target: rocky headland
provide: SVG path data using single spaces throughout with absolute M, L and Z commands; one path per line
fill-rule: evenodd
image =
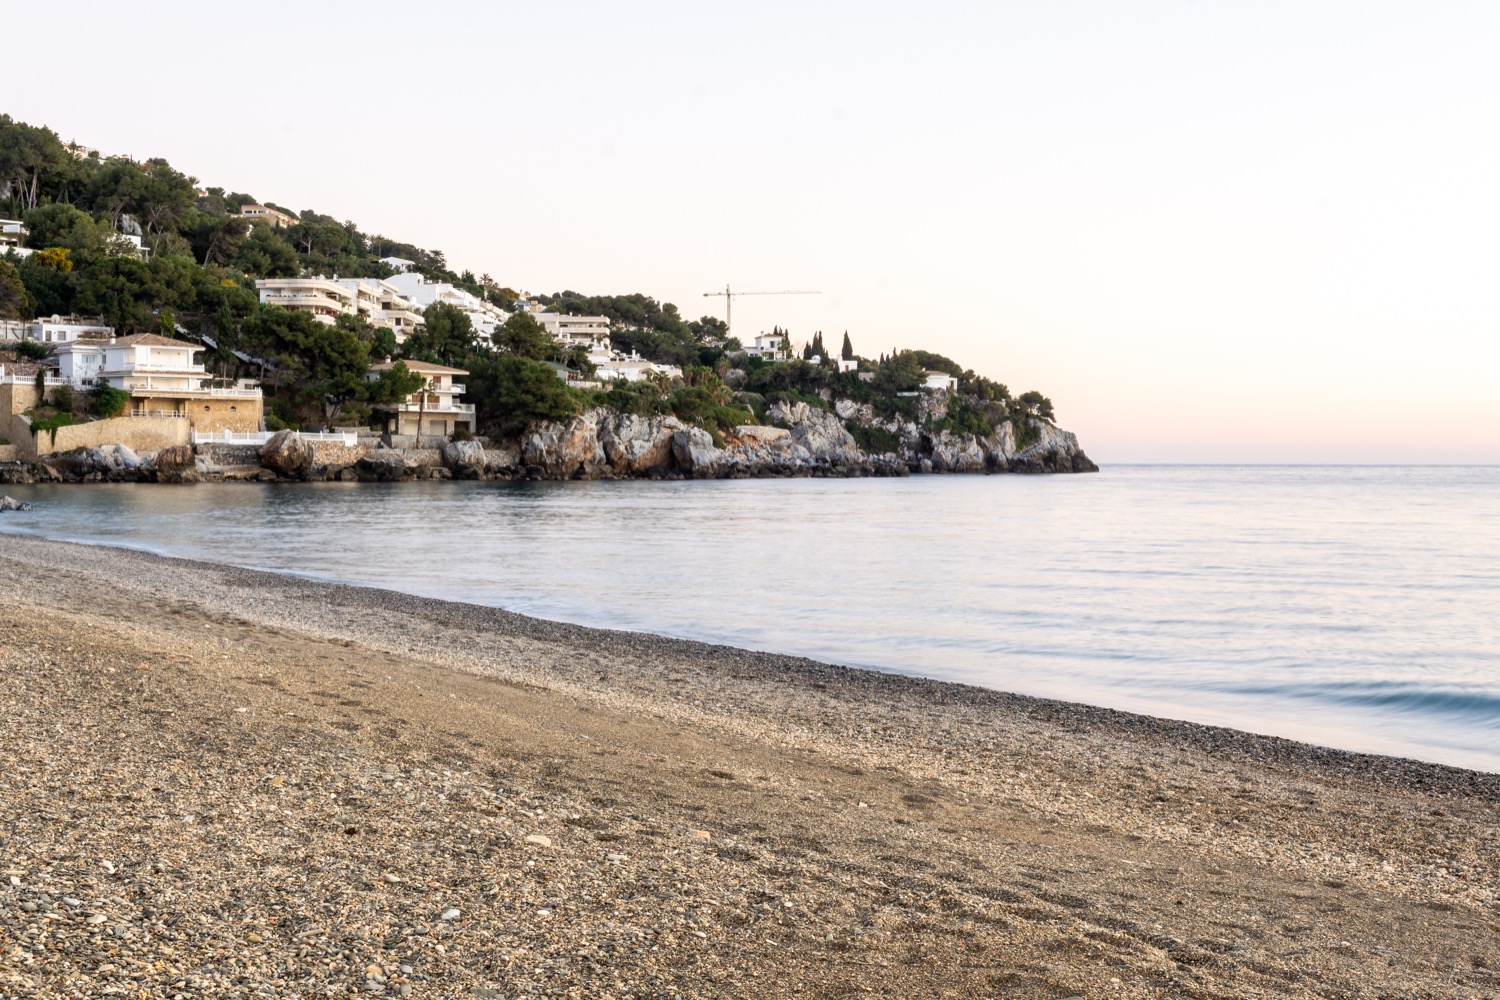
M 1073 434 L 1042 418 L 1031 418 L 1024 443 L 1007 421 L 992 435 L 930 431 L 925 409 L 917 418 L 879 418 L 866 406 L 840 399 L 828 410 L 802 402 L 776 402 L 766 412 L 767 423 L 734 427 L 718 435 L 670 416 L 639 416 L 597 407 L 563 422 L 542 422 L 511 439 L 403 442 L 362 435 L 354 446 L 309 440 L 293 431 L 281 432 L 260 446 L 211 443 L 138 453 L 120 444 L 48 456 L 39 462 L 0 462 L 0 484 L 48 482 L 186 482 L 210 480 L 382 482 L 439 478 L 479 479 L 726 478 L 819 476 L 900 476 L 929 473 L 1066 473 L 1098 471 Z M 891 450 L 873 453 L 859 446 L 850 426 L 878 430 Z

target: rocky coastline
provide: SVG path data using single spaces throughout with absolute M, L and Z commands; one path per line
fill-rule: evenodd
M 46 456 L 37 462 L 0 462 L 0 484 L 63 482 L 348 481 L 385 482 L 430 479 L 709 479 L 769 477 L 883 477 L 919 474 L 1040 474 L 1098 472 L 1073 434 L 1042 418 L 1031 418 L 1025 443 L 1018 442 L 1009 422 L 990 435 L 925 430 L 925 419 L 877 419 L 868 407 L 840 399 L 831 411 L 801 402 L 775 402 L 766 413 L 768 423 L 735 427 L 719 436 L 670 416 L 640 416 L 596 408 L 563 422 L 540 423 L 515 438 L 399 443 L 364 435 L 355 446 L 333 446 L 305 439 L 295 431 L 279 432 L 263 445 L 237 445 L 218 442 L 139 453 L 122 444 Z M 849 427 L 875 428 L 894 448 L 873 454 L 859 446 Z

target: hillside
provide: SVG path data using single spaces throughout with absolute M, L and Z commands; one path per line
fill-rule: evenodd
M 552 339 L 529 313 L 518 310 L 519 293 L 489 275 L 452 269 L 441 251 L 362 231 L 356 224 L 308 209 L 296 211 L 246 193 L 207 186 L 158 157 L 139 162 L 63 142 L 53 130 L 0 117 L 0 214 L 20 243 L 0 257 L 0 320 L 72 314 L 98 316 L 120 336 L 158 332 L 203 343 L 208 370 L 225 380 L 252 379 L 264 384 L 268 429 L 369 424 L 373 406 L 411 393 L 413 386 L 389 377 L 370 382 L 369 366 L 388 357 L 461 368 L 480 432 L 505 442 L 592 411 L 676 420 L 702 431 L 716 448 L 739 426 L 783 423 L 790 406 L 835 415 L 861 456 L 891 456 L 913 469 L 996 470 L 1054 433 L 1052 402 L 1036 391 L 1013 395 L 1006 386 L 940 355 L 913 349 L 875 358 L 859 357 L 847 333 L 837 359 L 816 333 L 797 353 L 789 333 L 773 331 L 787 349 L 772 356 L 729 339 L 724 324 L 710 316 L 687 322 L 675 306 L 642 294 L 593 296 L 571 291 L 537 296 L 527 307 L 608 317 L 613 346 L 666 368 L 636 381 L 604 381 L 584 348 Z M 330 322 L 260 301 L 256 280 L 328 276 L 381 279 L 393 276 L 392 257 L 429 281 L 446 283 L 510 316 L 486 338 L 461 311 L 438 301 L 425 308 L 425 327 L 405 338 L 361 315 L 340 315 Z M 945 449 L 993 457 L 947 462 Z M 79 416 L 87 416 L 88 396 L 77 395 Z

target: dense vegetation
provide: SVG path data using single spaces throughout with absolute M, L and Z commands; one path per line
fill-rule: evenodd
M 638 414 L 673 414 L 716 432 L 764 417 L 768 403 L 787 398 L 825 407 L 827 398 L 844 397 L 869 403 L 878 415 L 911 414 L 924 369 L 949 372 L 958 379 L 959 394 L 932 428 L 987 434 L 1007 419 L 1025 428 L 1028 416 L 1051 417 L 1051 403 L 1035 392 L 1012 398 L 1007 389 L 939 355 L 910 350 L 859 364 L 870 379 L 838 369 L 817 334 L 800 360 L 775 364 L 740 355 L 723 322 L 709 316 L 687 322 L 675 306 L 644 295 L 588 296 L 569 290 L 537 298 L 553 311 L 609 317 L 615 348 L 683 369 L 683 376 L 586 391 L 568 387 L 552 365 L 561 363 L 586 378 L 593 373 L 584 351 L 560 349 L 528 314 L 517 312 L 484 344 L 463 312 L 441 303 L 427 309 L 425 330 L 398 347 L 393 332 L 352 316 L 331 325 L 259 301 L 253 282 L 261 278 L 325 275 L 380 278 L 392 273 L 380 258 L 403 257 L 428 279 L 450 283 L 503 308 L 512 309 L 519 295 L 490 276 L 452 270 L 442 253 L 378 235 L 310 209 L 298 213 L 261 201 L 297 219 L 285 227 L 250 222 L 238 212 L 253 196 L 206 186 L 159 158 L 138 162 L 63 143 L 53 131 L 0 116 L 0 217 L 22 219 L 31 256 L 0 256 L 0 319 L 74 313 L 100 315 L 122 335 L 152 331 L 202 341 L 210 370 L 223 378 L 252 377 L 265 385 L 269 427 L 363 422 L 374 406 L 413 392 L 415 376 L 401 368 L 373 382 L 366 376 L 371 362 L 397 356 L 463 368 L 482 429 L 511 433 L 536 420 L 561 418 L 596 404 Z M 861 429 L 871 448 L 884 442 L 880 432 Z M 143 259 L 127 236 L 138 237 L 150 254 Z M 856 357 L 846 332 L 839 356 Z

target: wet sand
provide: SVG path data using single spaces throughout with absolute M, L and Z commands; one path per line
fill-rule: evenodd
M 1247 734 L 709 645 L 539 621 L 506 612 L 115 550 L 0 535 L 0 996 L 745 997 L 1492 997 L 1500 994 L 1500 776 L 1326 749 Z

